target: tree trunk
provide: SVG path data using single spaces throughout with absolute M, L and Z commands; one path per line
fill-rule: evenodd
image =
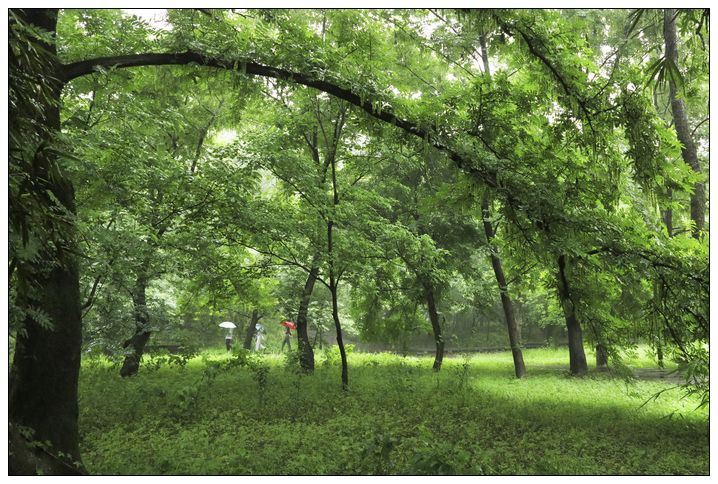
M 668 75 L 669 85 L 669 96 L 674 124 L 678 138 L 682 145 L 682 159 L 697 173 L 701 173 L 700 165 L 697 154 L 697 150 L 692 136 L 685 107 L 684 101 L 678 97 L 677 86 L 673 75 Z M 679 69 L 678 42 L 675 21 L 676 9 L 664 9 L 664 25 L 663 29 L 665 44 L 665 61 Z M 691 196 L 690 205 L 691 219 L 694 223 L 693 238 L 699 238 L 705 224 L 705 209 L 706 199 L 704 182 L 697 182 L 694 186 L 694 191 Z
M 81 338 L 81 321 L 79 279 L 74 220 L 58 222 L 56 213 L 75 214 L 74 188 L 58 165 L 56 151 L 49 148 L 60 129 L 59 105 L 62 86 L 55 82 L 44 92 L 36 94 L 34 101 L 42 114 L 31 120 L 36 133 L 14 133 L 30 144 L 33 136 L 41 142 L 28 166 L 22 165 L 28 180 L 24 193 L 42 206 L 44 214 L 50 214 L 42 228 L 56 238 L 45 240 L 39 256 L 32 260 L 19 262 L 17 266 L 18 306 L 25 310 L 35 309 L 25 316 L 21 330 L 16 333 L 16 344 L 9 380 L 8 408 L 9 428 L 8 474 L 84 474 L 79 450 L 77 390 L 80 366 Z M 28 9 L 13 11 L 22 21 L 54 34 L 57 20 L 57 9 Z M 46 82 L 59 78 L 59 65 L 55 56 L 56 46 L 29 39 L 38 43 L 35 47 L 49 52 L 51 60 L 39 67 Z M 13 206 L 11 197 L 10 213 L 14 231 L 28 230 L 19 207 Z M 23 61 L 12 57 L 10 67 L 30 76 L 34 75 Z M 11 106 L 10 118 L 24 119 L 32 113 L 13 111 Z M 50 446 L 36 446 L 35 442 L 48 442 Z M 23 163 L 11 155 L 11 163 Z
M 606 346 L 602 344 L 598 344 L 595 349 L 596 351 L 596 368 L 606 368 L 608 365 L 608 352 Z
M 583 345 L 582 330 L 575 312 L 575 306 L 571 298 L 570 288 L 566 273 L 566 267 L 567 263 L 566 256 L 562 255 L 558 258 L 559 273 L 558 274 L 558 289 L 559 297 L 565 316 L 567 327 L 571 374 L 578 376 L 585 375 L 588 371 L 587 362 Z
M 444 352 L 444 344 L 441 325 L 439 320 L 437 308 L 433 290 L 430 283 L 424 283 L 425 297 L 427 303 L 427 307 L 432 328 L 434 334 L 435 346 L 435 359 L 433 365 L 433 370 L 437 372 L 440 371 L 443 360 Z
M 260 319 L 258 309 L 254 309 L 252 313 L 251 321 L 246 329 L 245 336 L 243 344 L 243 348 L 247 350 L 251 350 L 252 340 L 256 332 L 256 325 Z
M 149 328 L 149 315 L 146 304 L 146 290 L 148 282 L 146 274 L 140 274 L 137 278 L 132 296 L 133 301 L 135 325 L 135 332 L 132 337 L 124 342 L 123 347 L 130 348 L 131 353 L 126 356 L 120 371 L 122 377 L 134 376 L 138 372 L 145 346 L 151 335 Z
M 333 276 L 331 276 L 330 286 L 330 290 L 332 297 L 332 314 L 336 331 L 336 338 L 340 353 L 342 366 L 341 375 L 342 389 L 347 392 L 348 388 L 348 366 L 346 353 L 344 345 L 341 325 L 338 312 L 337 293 L 337 286 Z
M 308 322 L 307 318 L 309 305 L 313 291 L 314 286 L 318 276 L 320 253 L 316 251 L 311 262 L 311 268 L 309 273 L 303 290 L 296 321 L 298 345 L 300 365 L 303 370 L 311 373 L 314 369 L 314 355 L 312 347 L 309 340 L 308 331 Z
M 526 372 L 520 343 L 519 330 L 517 322 L 515 317 L 513 304 L 508 293 L 507 284 L 503 270 L 501 261 L 493 244 L 495 233 L 490 220 L 490 199 L 487 191 L 485 192 L 482 199 L 482 215 L 484 228 L 490 250 L 490 257 L 495 277 L 499 287 L 501 300 L 507 326 L 510 345 L 511 347 L 516 377 L 521 378 Z

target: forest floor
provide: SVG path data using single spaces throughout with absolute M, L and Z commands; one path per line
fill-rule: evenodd
M 297 374 L 294 361 L 280 354 L 252 355 L 240 361 L 220 351 L 205 351 L 182 366 L 160 359 L 144 361 L 138 377 L 120 379 L 117 366 L 98 356 L 83 360 L 80 388 L 80 425 L 82 456 L 92 474 L 270 474 L 660 474 L 709 474 L 709 432 L 707 407 L 697 409 L 698 399 L 684 394 L 675 381 L 652 378 L 631 379 L 623 372 L 592 371 L 584 378 L 569 377 L 566 349 L 528 349 L 524 353 L 528 374 L 521 381 L 514 378 L 510 352 L 447 357 L 440 373 L 431 372 L 432 358 L 358 353 L 349 354 L 350 391 L 341 392 L 339 359 L 336 349 L 318 353 L 314 375 Z M 640 352 L 623 360 L 632 368 L 656 368 L 650 358 Z

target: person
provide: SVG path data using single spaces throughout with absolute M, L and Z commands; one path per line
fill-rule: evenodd
M 262 344 L 264 337 L 265 332 L 264 328 L 261 324 L 257 323 L 255 327 L 256 329 L 256 338 L 255 351 L 260 351 L 260 350 L 265 348 L 266 347 Z
M 282 353 L 284 348 L 285 344 L 288 346 L 288 350 L 291 351 L 291 329 L 287 326 L 286 325 L 285 330 L 284 339 L 281 348 Z
M 230 329 L 225 337 L 226 350 L 228 351 L 228 352 L 232 350 L 232 340 L 233 342 L 232 333 L 232 329 Z

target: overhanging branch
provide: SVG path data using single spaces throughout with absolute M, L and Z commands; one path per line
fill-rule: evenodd
M 322 91 L 358 107 L 371 116 L 387 123 L 394 125 L 408 133 L 427 141 L 433 147 L 445 153 L 463 170 L 479 177 L 483 182 L 492 187 L 497 187 L 496 173 L 490 172 L 482 172 L 475 167 L 464 157 L 437 139 L 434 132 L 423 128 L 411 121 L 398 117 L 388 110 L 376 107 L 372 100 L 365 99 L 352 91 L 326 81 L 314 79 L 304 74 L 248 61 L 236 61 L 207 57 L 199 53 L 189 51 L 182 53 L 150 53 L 99 58 L 76 62 L 62 66 L 62 81 L 66 83 L 79 77 L 103 70 L 147 66 L 174 65 L 196 65 L 240 72 L 244 74 L 268 77 L 293 82 Z

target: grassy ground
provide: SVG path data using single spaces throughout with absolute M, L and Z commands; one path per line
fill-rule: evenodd
M 122 380 L 107 361 L 87 358 L 83 363 L 80 391 L 81 443 L 85 465 L 96 474 L 708 474 L 708 409 L 695 410 L 698 401 L 683 397 L 679 390 L 668 390 L 641 407 L 652 395 L 675 384 L 660 380 L 630 381 L 594 370 L 585 378 L 569 377 L 566 349 L 538 349 L 524 351 L 529 376 L 514 380 L 510 352 L 447 358 L 439 375 L 431 371 L 432 359 L 379 354 L 350 354 L 350 390 L 346 395 L 340 390 L 337 352 L 318 354 L 315 375 L 297 375 L 291 362 L 281 355 L 252 356 L 241 366 L 231 366 L 228 356 L 217 350 L 191 360 L 185 367 L 147 365 L 136 378 Z M 648 357 L 639 353 L 628 361 L 635 366 L 654 366 Z

